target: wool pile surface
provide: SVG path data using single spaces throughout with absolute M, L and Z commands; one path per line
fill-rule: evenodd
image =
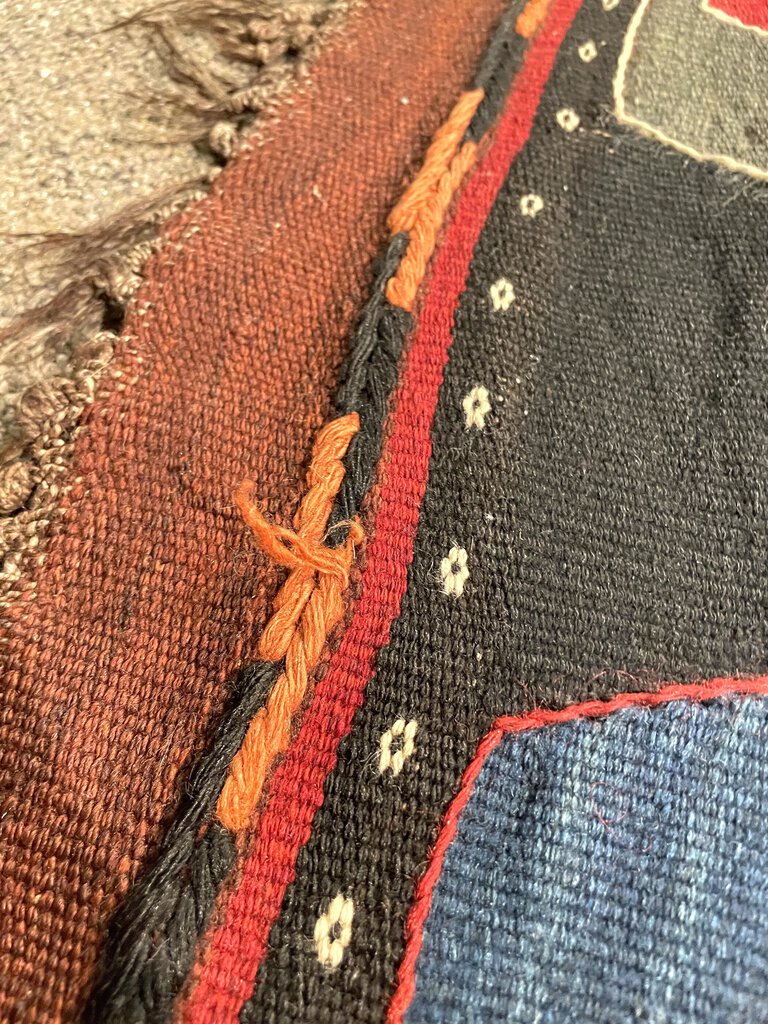
M 766 806 L 768 375 L 768 16 L 757 0 L 373 0 L 354 11 L 317 59 L 310 85 L 289 97 L 257 143 L 243 145 L 204 200 L 170 223 L 127 315 L 119 374 L 102 386 L 75 442 L 55 515 L 38 540 L 42 554 L 6 605 L 6 682 L 0 726 L 0 890 L 6 924 L 0 955 L 0 1015 L 15 1020 L 212 1024 L 534 1021 L 575 1024 L 762 1024 L 768 1017 L 768 932 L 763 921 Z

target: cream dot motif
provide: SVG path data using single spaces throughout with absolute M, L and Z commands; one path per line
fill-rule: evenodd
M 419 725 L 414 719 L 406 722 L 404 718 L 398 718 L 389 729 L 382 734 L 380 742 L 379 773 L 383 774 L 390 770 L 393 776 L 399 775 L 408 759 L 412 756 L 415 750 L 415 736 Z M 392 747 L 397 742 L 400 746 L 393 752 Z
M 466 549 L 455 546 L 450 549 L 447 557 L 443 558 L 440 565 L 440 572 L 444 593 L 457 598 L 462 596 L 466 582 L 470 574 L 467 566 L 468 558 Z
M 346 949 L 351 941 L 354 912 L 354 902 L 339 892 L 328 904 L 324 912 L 318 917 L 314 931 L 314 939 L 318 960 L 326 969 L 331 970 L 338 968 L 342 961 Z
M 488 390 L 483 386 L 475 386 L 464 398 L 462 404 L 467 429 L 475 428 L 483 431 L 485 424 L 485 417 L 491 409 Z
M 500 278 L 490 287 L 490 294 L 494 310 L 499 311 L 506 311 L 512 304 L 515 300 L 515 294 L 514 289 L 510 281 L 505 278 Z
M 577 113 L 571 108 L 563 108 L 557 112 L 556 119 L 561 128 L 568 133 L 571 133 L 577 129 L 580 123 L 580 119 Z
M 531 193 L 520 198 L 520 210 L 523 216 L 533 218 L 544 208 L 544 202 L 541 196 Z
M 581 60 L 586 63 L 590 63 L 597 57 L 598 53 L 596 45 L 594 41 L 590 39 L 581 45 L 578 49 L 578 53 Z

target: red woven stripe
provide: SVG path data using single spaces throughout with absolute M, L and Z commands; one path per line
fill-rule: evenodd
M 235 1024 L 241 1006 L 250 997 L 272 925 L 277 916 L 288 884 L 294 879 L 297 853 L 310 837 L 313 818 L 322 801 L 325 779 L 336 763 L 338 744 L 348 733 L 373 670 L 376 653 L 387 642 L 404 594 L 431 452 L 430 431 L 450 342 L 455 307 L 465 284 L 472 251 L 511 162 L 526 141 L 543 89 L 564 36 L 580 4 L 580 0 L 556 0 L 543 27 L 532 43 L 500 119 L 494 144 L 464 189 L 437 259 L 398 395 L 392 431 L 387 448 L 387 473 L 380 490 L 380 504 L 357 610 L 324 679 L 318 685 L 295 742 L 273 776 L 270 800 L 264 812 L 238 889 L 231 895 L 181 1018 L 188 1024 Z
M 459 791 L 449 806 L 426 870 L 417 886 L 412 907 L 406 925 L 406 950 L 398 972 L 398 984 L 387 1014 L 387 1024 L 401 1024 L 413 997 L 416 979 L 416 965 L 423 941 L 423 930 L 431 908 L 434 889 L 440 876 L 446 852 L 456 835 L 459 819 L 470 797 L 476 780 L 486 759 L 506 733 L 517 733 L 586 718 L 603 718 L 628 707 L 650 707 L 683 699 L 702 701 L 732 694 L 741 696 L 768 695 L 768 675 L 748 680 L 723 678 L 692 685 L 671 684 L 653 693 L 623 693 L 607 701 L 590 701 L 555 711 L 539 709 L 525 715 L 500 717 L 481 742 L 473 759 L 464 773 Z

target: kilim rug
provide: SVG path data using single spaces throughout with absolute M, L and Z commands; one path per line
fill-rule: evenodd
M 26 467 L 30 488 L 11 512 L 4 597 L 0 731 L 0 1020 L 108 1024 L 764 1024 L 768 1019 L 768 188 L 768 4 L 758 0 L 369 0 L 337 11 L 327 33 L 317 7 L 279 23 L 313 25 L 309 73 L 282 82 L 268 109 L 205 95 L 223 165 L 203 194 L 134 221 L 142 225 L 140 280 L 122 299 L 91 274 L 73 282 L 81 291 L 21 325 L 24 338 L 76 308 L 86 337 L 110 335 L 111 354 L 80 403 L 38 413 L 39 443 L 16 438 L 9 465 Z M 225 29 L 226 48 L 254 45 L 244 2 L 184 6 Z

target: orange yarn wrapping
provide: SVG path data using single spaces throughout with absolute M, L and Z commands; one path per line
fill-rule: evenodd
M 456 155 L 440 179 L 436 189 L 425 201 L 411 231 L 408 247 L 402 258 L 397 271 L 388 282 L 386 293 L 388 301 L 410 312 L 436 244 L 437 237 L 447 209 L 466 174 L 476 161 L 477 145 L 468 141 Z
M 528 0 L 523 10 L 516 20 L 515 25 L 516 32 L 525 39 L 531 39 L 536 33 L 546 17 L 551 1 L 552 0 Z
M 274 685 L 264 708 L 256 715 L 232 764 L 217 805 L 217 816 L 224 826 L 234 832 L 246 827 L 260 798 L 271 763 L 289 744 L 292 720 L 304 699 L 311 674 L 318 662 L 329 634 L 345 614 L 344 599 L 355 547 L 364 534 L 358 520 L 351 522 L 345 544 L 333 550 L 322 543 L 331 509 L 344 476 L 343 458 L 351 440 L 359 429 L 359 416 L 355 413 L 332 421 L 318 433 L 308 474 L 309 488 L 294 519 L 295 532 L 269 522 L 251 500 L 252 483 L 245 481 L 238 489 L 234 498 L 259 547 L 274 561 L 292 570 L 275 601 L 275 610 L 262 635 L 258 653 L 263 660 L 275 661 L 285 658 L 285 668 Z
M 234 497 L 259 546 L 271 558 L 292 571 L 275 601 L 274 612 L 262 635 L 258 655 L 269 662 L 285 658 L 285 669 L 276 682 L 263 709 L 255 717 L 232 764 L 217 805 L 217 818 L 232 832 L 246 827 L 261 795 L 268 770 L 275 758 L 287 748 L 293 716 L 297 713 L 328 636 L 345 612 L 343 598 L 356 543 L 363 537 L 358 520 L 351 524 L 345 546 L 331 550 L 321 543 L 332 505 L 344 475 L 342 459 L 359 426 L 359 418 L 353 414 L 331 422 L 318 435 L 308 476 L 309 489 L 294 519 L 295 532 L 268 522 L 251 500 L 252 482 L 244 481 Z M 421 171 L 387 219 L 391 233 L 409 232 L 408 246 L 397 271 L 386 286 L 389 302 L 410 310 L 436 244 L 437 234 L 453 195 L 476 159 L 477 145 L 469 141 L 456 150 L 484 94 L 481 88 L 464 93 L 431 143 Z
M 476 161 L 477 147 L 474 142 L 467 142 L 457 149 L 476 110 L 484 95 L 483 89 L 476 89 L 462 95 L 444 125 L 438 130 L 426 155 L 423 168 L 388 218 L 388 226 L 393 234 L 404 231 L 409 233 L 408 246 L 396 273 L 388 282 L 386 294 L 390 302 L 410 311 L 435 247 L 438 233 L 449 205 L 463 178 Z
M 437 131 L 427 151 L 422 168 L 390 214 L 387 223 L 392 234 L 411 230 L 425 201 L 429 198 L 452 159 L 462 138 L 484 95 L 483 88 L 462 93 L 445 123 Z

